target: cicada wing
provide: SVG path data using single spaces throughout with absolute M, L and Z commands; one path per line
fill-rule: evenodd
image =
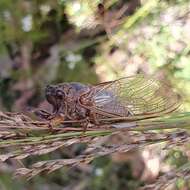
M 170 112 L 174 110 L 178 107 L 179 103 L 179 95 L 172 90 L 168 88 L 165 84 L 159 81 L 152 78 L 141 75 L 137 75 L 135 76 L 122 78 L 114 81 L 103 83 L 94 87 L 93 99 L 94 103 L 94 107 L 92 108 L 99 116 L 114 117 L 131 117 L 135 118 L 138 116 L 142 116 L 142 118 L 148 115 L 149 117 L 154 116 L 160 115 L 162 113 L 166 113 Z

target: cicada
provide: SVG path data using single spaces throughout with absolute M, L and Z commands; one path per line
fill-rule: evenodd
M 52 106 L 53 110 L 51 114 L 44 111 L 40 115 L 47 118 L 62 118 L 61 120 L 63 124 L 68 123 L 79 123 L 83 125 L 85 130 L 89 123 L 96 125 L 106 124 L 120 122 L 130 122 L 143 119 L 158 117 L 164 114 L 172 112 L 179 107 L 179 95 L 162 82 L 158 81 L 151 77 L 146 77 L 142 75 L 136 75 L 134 76 L 121 78 L 117 80 L 102 83 L 95 85 L 87 85 L 76 82 L 64 83 L 53 85 L 48 85 L 45 90 L 45 95 L 47 100 Z

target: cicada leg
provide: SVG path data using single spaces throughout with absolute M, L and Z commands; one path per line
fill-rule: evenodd
M 63 115 L 63 113 L 59 113 L 59 109 L 58 108 L 53 111 L 55 112 L 48 117 L 49 123 L 49 127 L 52 132 L 54 128 L 54 127 L 59 126 L 59 125 L 64 123 L 65 119 L 68 118 L 67 107 L 67 103 L 65 106 L 65 111 Z
M 47 119 L 50 121 L 50 125 L 53 127 L 55 127 L 64 122 L 65 120 L 65 116 L 62 114 L 59 114 L 52 116 L 49 118 Z
M 34 110 L 33 113 L 38 117 L 42 119 L 46 119 L 47 120 L 52 114 L 44 110 Z
M 65 121 L 65 117 L 64 114 L 54 113 L 50 113 L 44 110 L 35 110 L 34 113 L 36 116 L 42 119 L 46 119 L 44 120 L 48 121 L 48 129 L 49 127 L 50 131 L 54 131 L 52 130 L 57 126 L 61 124 Z
M 96 113 L 92 112 L 91 111 L 90 115 L 92 119 L 93 123 L 94 124 L 98 126 L 99 124 L 100 126 L 100 122 L 98 121 Z
M 82 136 L 84 136 L 86 131 L 87 131 L 88 126 L 90 122 L 89 118 L 85 118 L 85 119 L 80 121 L 80 125 L 81 125 L 83 129 L 82 132 Z

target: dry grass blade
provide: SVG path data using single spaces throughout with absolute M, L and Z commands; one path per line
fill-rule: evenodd
M 16 175 L 18 177 L 25 176 L 23 177 L 31 178 L 43 172 L 50 173 L 64 166 L 77 166 L 83 163 L 88 163 L 97 157 L 111 154 L 117 152 L 125 152 L 136 149 L 143 148 L 147 145 L 164 142 L 166 146 L 170 147 L 173 146 L 180 146 L 190 142 L 190 134 L 186 130 L 190 125 L 190 113 L 184 113 L 171 115 L 153 119 L 148 119 L 136 122 L 136 126 L 120 128 L 115 128 L 111 126 L 101 126 L 99 127 L 93 126 L 83 133 L 82 128 L 66 127 L 57 126 L 53 132 L 48 129 L 48 122 L 35 121 L 25 115 L 18 113 L 4 113 L 0 112 L 0 149 L 1 151 L 0 160 L 5 161 L 10 158 L 23 159 L 35 155 L 41 155 L 49 153 L 63 147 L 68 147 L 75 144 L 86 143 L 86 149 L 78 156 L 68 159 L 50 160 L 36 163 L 31 166 L 27 166 L 26 168 L 21 168 L 17 170 Z M 165 131 L 159 132 L 152 130 L 156 130 L 169 129 Z M 176 128 L 182 128 L 177 131 Z
M 178 141 L 182 139 L 186 139 L 186 142 L 190 143 L 190 136 L 188 133 L 184 132 L 185 131 L 181 132 L 176 131 L 176 133 L 169 133 L 165 134 L 165 133 L 160 134 L 151 132 L 144 133 L 143 135 L 137 132 L 131 132 L 133 133 L 125 132 L 121 133 L 123 134 L 117 132 L 110 135 L 112 136 L 95 138 L 91 140 L 91 143 L 88 143 L 86 149 L 81 155 L 76 157 L 72 159 L 48 160 L 49 161 L 38 162 L 34 164 L 30 168 L 21 168 L 16 171 L 15 176 L 18 177 L 25 177 L 29 179 L 30 179 L 37 175 L 38 174 L 46 172 L 46 173 L 50 173 L 65 166 L 80 166 L 81 162 L 86 164 L 92 161 L 96 157 L 108 155 L 117 152 L 127 152 L 136 149 L 141 149 L 146 146 L 154 143 L 166 142 L 170 142 L 171 145 L 177 136 L 178 137 Z M 122 140 L 124 136 L 126 138 L 122 141 L 120 141 L 120 137 Z
M 20 148 L 18 147 L 16 151 L 12 151 L 11 153 L 1 154 L 0 156 L 0 160 L 2 161 L 6 161 L 8 159 L 12 158 L 19 159 L 23 159 L 29 156 L 36 155 L 40 155 L 47 154 L 47 153 L 55 151 L 55 150 L 64 146 L 66 147 L 76 143 L 83 142 L 79 140 L 81 139 L 68 139 L 70 140 L 60 141 L 56 141 L 51 143 L 45 144 L 27 145 L 20 147 Z
M 64 166 L 69 166 L 71 167 L 75 165 L 79 165 L 81 163 L 88 163 L 94 158 L 88 158 L 83 157 L 79 158 L 69 159 L 53 160 L 45 161 L 38 162 L 32 165 L 31 169 L 25 168 L 21 168 L 17 169 L 16 174 L 15 172 L 15 177 L 27 177 L 25 178 L 30 179 L 35 176 L 43 172 L 51 173 L 52 172 L 63 167 Z

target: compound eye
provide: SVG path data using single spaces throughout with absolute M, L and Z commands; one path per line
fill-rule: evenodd
M 55 88 L 56 90 L 55 86 L 51 85 L 47 85 L 45 89 L 45 93 L 48 97 L 49 95 L 54 96 L 55 94 Z
M 60 90 L 57 90 L 56 93 L 57 98 L 58 98 L 62 99 L 64 96 L 64 92 Z

